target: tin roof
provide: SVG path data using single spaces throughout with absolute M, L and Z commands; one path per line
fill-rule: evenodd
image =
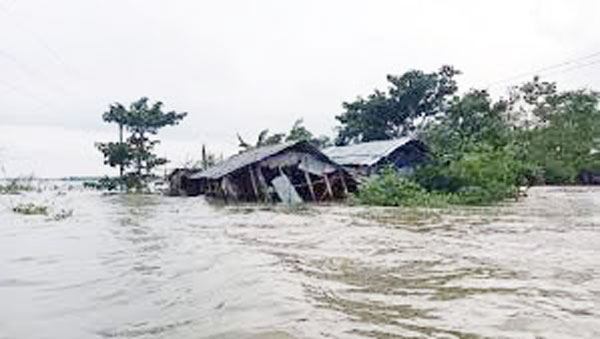
M 328 163 L 332 161 L 322 154 L 319 150 L 305 141 L 293 141 L 284 143 L 256 148 L 233 156 L 202 172 L 190 176 L 190 179 L 199 179 L 203 178 L 210 179 L 217 179 L 244 167 L 267 158 L 271 157 L 291 148 L 302 148 L 311 153 L 318 153 L 319 157 L 327 160 Z
M 397 149 L 416 139 L 407 137 L 397 139 L 367 142 L 347 146 L 333 147 L 327 148 L 321 151 L 335 162 L 341 165 L 370 166 L 374 165 L 382 159 L 388 156 Z

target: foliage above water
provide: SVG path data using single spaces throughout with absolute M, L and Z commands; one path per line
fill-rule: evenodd
M 283 142 L 300 141 L 307 141 L 318 148 L 324 148 L 332 145 L 328 136 L 319 136 L 317 137 L 303 125 L 303 119 L 297 119 L 288 134 L 282 133 L 269 134 L 269 129 L 262 130 L 258 136 L 255 146 L 247 142 L 238 134 L 239 146 L 243 152 L 251 149 L 269 145 L 275 145 Z
M 10 179 L 4 184 L 0 184 L 0 194 L 17 194 L 23 192 L 27 192 L 35 190 L 35 189 L 32 183 L 33 181 L 33 177 L 26 178 L 18 178 Z
M 44 205 L 39 205 L 32 203 L 23 203 L 13 207 L 13 212 L 20 214 L 27 215 L 48 215 L 49 209 L 49 207 Z
M 370 205 L 389 206 L 443 206 L 448 204 L 450 196 L 434 192 L 429 192 L 417 183 L 402 176 L 397 173 L 391 168 L 388 168 L 378 175 L 373 176 L 365 183 L 361 187 L 357 196 L 359 202 Z
M 112 167 L 120 167 L 119 185 L 124 185 L 129 190 L 141 191 L 147 186 L 149 179 L 154 178 L 153 171 L 156 167 L 167 163 L 167 159 L 159 156 L 154 152 L 154 148 L 160 141 L 149 137 L 156 134 L 158 130 L 166 126 L 177 125 L 188 113 L 164 112 L 162 102 L 149 103 L 149 98 L 144 97 L 130 105 L 129 109 L 118 103 L 111 105 L 109 111 L 103 114 L 104 121 L 110 123 L 117 123 L 119 127 L 119 140 L 115 142 L 100 142 L 95 145 L 104 154 L 104 163 Z M 125 128 L 130 134 L 124 139 L 123 134 Z
M 487 204 L 518 196 L 518 187 L 539 184 L 567 185 L 581 183 L 584 172 L 587 180 L 600 181 L 600 126 L 599 93 L 590 90 L 560 91 L 555 83 L 541 81 L 538 77 L 511 90 L 508 99 L 493 100 L 485 90 L 472 90 L 460 96 L 454 95 L 456 89 L 453 77 L 460 73 L 451 68 L 442 68 L 442 72 L 429 74 L 412 71 L 394 79 L 388 93 L 378 91 L 367 98 L 344 104 L 345 112 L 337 117 L 341 124 L 337 141 L 341 143 L 395 138 L 416 129 L 416 135 L 429 147 L 429 161 L 417 169 L 412 177 L 405 179 L 388 172 L 378 176 L 362 187 L 361 200 L 366 203 L 382 205 L 413 205 L 428 204 L 433 195 L 438 202 L 440 195 L 450 203 Z
M 56 221 L 60 221 L 66 219 L 67 219 L 73 216 L 73 210 L 71 209 L 62 209 L 56 213 L 52 215 L 52 219 Z
M 335 141 L 336 145 L 345 145 L 349 143 L 355 143 L 396 138 L 415 130 L 419 121 L 425 118 L 437 115 L 445 110 L 448 99 L 454 95 L 458 88 L 454 77 L 461 73 L 450 66 L 442 66 L 438 72 L 428 73 L 417 70 L 408 71 L 400 76 L 388 75 L 387 79 L 391 86 L 385 91 L 376 90 L 365 98 L 359 96 L 355 101 L 343 103 L 344 112 L 335 118 L 342 124 L 338 129 L 338 134 Z

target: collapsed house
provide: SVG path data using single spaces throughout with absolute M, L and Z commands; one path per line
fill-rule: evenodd
M 600 171 L 596 170 L 588 169 L 582 169 L 578 171 L 577 180 L 578 185 L 600 185 Z
M 345 198 L 349 192 L 355 192 L 357 186 L 351 175 L 342 167 L 332 161 L 315 147 L 305 141 L 298 141 L 256 148 L 234 156 L 204 171 L 192 175 L 188 178 L 188 182 L 193 182 L 190 186 L 198 189 L 196 193 L 217 197 L 232 201 L 262 201 L 266 202 L 279 201 L 290 203 L 297 203 L 305 201 L 311 201 L 316 202 L 341 199 Z
M 336 163 L 342 166 L 356 178 L 366 177 L 387 166 L 393 166 L 398 172 L 407 174 L 412 172 L 415 166 L 425 161 L 427 157 L 427 148 L 421 141 L 408 137 L 390 140 L 368 142 L 346 146 L 330 147 L 323 150 L 323 153 Z
M 193 196 L 198 195 L 200 189 L 197 182 L 190 180 L 190 176 L 191 176 L 199 172 L 201 170 L 186 168 L 176 168 L 168 174 L 167 179 L 169 186 L 166 194 L 170 196 Z

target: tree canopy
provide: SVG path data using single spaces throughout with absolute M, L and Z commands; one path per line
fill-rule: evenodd
M 337 142 L 353 142 L 395 137 L 403 132 L 396 133 L 395 126 L 402 126 L 403 131 L 412 130 L 415 120 L 410 117 L 417 116 L 421 120 L 416 135 L 430 148 L 429 161 L 417 169 L 411 178 L 429 193 L 442 194 L 444 201 L 462 203 L 485 204 L 518 195 L 518 186 L 540 184 L 576 184 L 582 172 L 600 174 L 600 96 L 597 92 L 585 89 L 560 91 L 556 83 L 542 80 L 537 76 L 530 81 L 512 88 L 507 99 L 494 99 L 484 90 L 473 89 L 461 95 L 452 94 L 457 90 L 451 86 L 437 95 L 435 101 L 396 99 L 411 102 L 411 106 L 394 106 L 394 86 L 387 93 L 377 92 L 368 99 L 345 105 L 351 108 L 339 120 L 343 122 Z M 370 201 L 392 200 L 396 204 L 404 204 L 405 193 L 382 191 L 382 187 L 394 183 L 393 187 L 413 187 L 401 180 L 392 179 L 388 172 L 382 179 L 373 181 L 363 188 L 368 193 L 361 195 Z M 457 73 L 448 71 L 447 84 L 452 82 L 452 76 Z M 397 109 L 404 109 L 403 114 L 395 113 Z M 396 121 L 407 121 L 409 125 L 400 124 Z M 414 105 L 425 108 L 413 109 Z M 400 119 L 394 121 L 391 116 Z M 429 102 L 433 104 L 420 105 Z
M 149 135 L 156 135 L 162 127 L 177 125 L 188 113 L 178 113 L 174 111 L 163 112 L 163 103 L 158 101 L 150 105 L 148 98 L 143 97 L 137 101 L 133 102 L 127 110 L 122 104 L 118 103 L 111 105 L 108 111 L 103 114 L 103 121 L 110 123 L 117 123 L 119 127 L 119 142 L 97 142 L 96 147 L 103 153 L 106 164 L 112 167 L 120 167 L 120 181 L 126 184 L 127 188 L 143 189 L 148 179 L 152 177 L 152 171 L 155 167 L 167 163 L 167 159 L 154 154 L 154 147 L 161 141 L 150 139 Z M 130 133 L 127 139 L 123 141 L 123 127 Z M 124 173 L 125 168 L 130 171 Z
M 265 129 L 260 132 L 254 145 L 247 142 L 238 134 L 237 135 L 239 146 L 243 152 L 248 150 L 254 148 L 286 142 L 306 140 L 318 148 L 322 148 L 330 146 L 332 144 L 328 136 L 321 136 L 315 137 L 313 133 L 308 130 L 304 125 L 303 119 L 297 119 L 288 133 L 283 133 L 269 134 L 269 129 Z
M 458 88 L 455 78 L 461 72 L 450 66 L 442 66 L 439 71 L 431 73 L 415 70 L 408 71 L 400 76 L 388 75 L 387 80 L 390 84 L 389 88 L 385 91 L 376 90 L 365 98 L 359 96 L 355 101 L 343 103 L 344 112 L 336 117 L 340 124 L 335 142 L 338 145 L 396 138 L 414 131 L 417 126 L 417 123 L 428 117 L 437 115 L 445 110 L 448 101 L 456 92 Z

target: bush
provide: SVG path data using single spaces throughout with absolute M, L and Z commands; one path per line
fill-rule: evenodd
M 503 149 L 494 149 L 487 147 L 478 147 L 462 153 L 457 158 L 424 166 L 416 172 L 415 180 L 423 187 L 430 191 L 450 194 L 449 202 L 457 204 L 482 205 L 488 204 L 503 200 L 515 194 L 520 171 L 523 171 L 525 167 L 520 165 L 510 151 Z
M 392 169 L 388 168 L 381 173 L 372 177 L 365 183 L 361 187 L 357 196 L 359 202 L 368 205 L 391 206 L 441 206 L 447 204 L 450 196 L 428 191 L 417 183 L 406 178 L 400 175 Z
M 20 204 L 13 208 L 13 212 L 25 215 L 47 215 L 48 213 L 48 207 L 46 206 L 40 205 L 36 205 L 32 203 L 28 203 L 24 204 Z
M 548 159 L 544 164 L 543 168 L 545 181 L 545 184 L 552 185 L 568 185 L 575 184 L 577 176 L 578 171 L 573 165 L 567 164 L 562 161 L 554 159 Z
M 61 209 L 59 212 L 52 215 L 52 219 L 56 220 L 54 221 L 59 221 L 67 219 L 73 216 L 73 210 L 71 209 L 69 210 Z
M 96 182 L 92 181 L 84 182 L 83 185 L 84 188 L 89 189 L 101 190 L 114 191 L 119 190 L 121 186 L 123 187 L 127 187 L 127 183 L 124 178 L 122 181 L 119 177 L 110 177 L 106 176 L 101 178 Z
M 10 179 L 6 185 L 0 185 L 0 194 L 17 194 L 23 192 L 33 191 L 34 189 L 33 184 L 32 186 L 33 177 L 27 178 L 20 178 Z

